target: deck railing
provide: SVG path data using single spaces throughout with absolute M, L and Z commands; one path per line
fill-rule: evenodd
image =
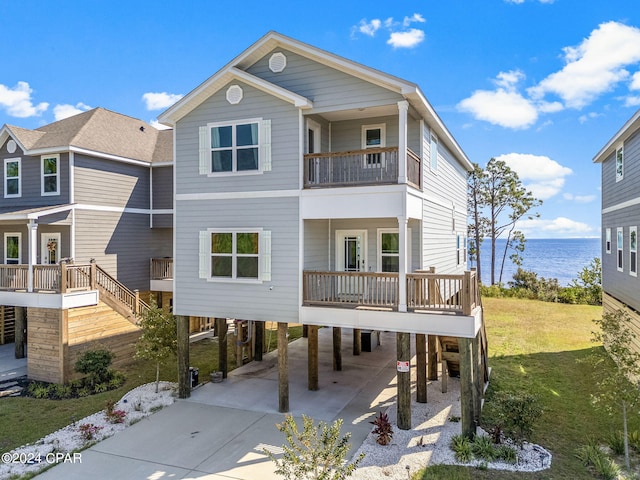
M 399 170 L 399 156 L 397 147 L 389 147 L 385 148 L 372 148 L 345 152 L 313 153 L 304 155 L 304 188 L 332 187 L 359 185 L 393 184 L 398 182 Z M 410 184 L 420 188 L 420 157 L 410 150 L 407 150 L 407 174 Z
M 28 265 L 23 265 L 9 264 L 7 265 L 0 265 L 0 290 L 26 290 L 28 287 Z
M 151 274 L 150 276 L 151 280 L 164 280 L 173 278 L 173 258 L 151 258 Z
M 310 306 L 334 306 L 348 308 L 363 307 L 381 307 L 397 309 L 399 296 L 399 277 L 396 273 L 303 271 L 303 304 Z M 451 275 L 419 272 L 407 274 L 407 308 L 411 311 L 429 310 L 436 311 L 447 311 L 468 315 L 479 305 L 479 291 L 476 272 L 466 272 L 460 275 Z

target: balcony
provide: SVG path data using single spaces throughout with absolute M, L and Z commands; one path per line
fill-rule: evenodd
M 314 153 L 304 155 L 304 188 L 322 188 L 367 185 L 392 184 L 397 184 L 399 177 L 399 151 L 397 147 L 373 148 L 362 150 L 344 152 Z M 407 181 L 412 186 L 419 189 L 421 185 L 421 164 L 420 157 L 411 150 L 407 148 Z
M 168 292 L 173 292 L 173 258 L 164 257 L 166 258 L 152 258 L 150 264 L 150 289 L 153 291 Z

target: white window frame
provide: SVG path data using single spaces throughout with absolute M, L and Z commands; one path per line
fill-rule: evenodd
M 21 185 L 22 175 L 21 160 L 20 156 L 15 158 L 8 158 L 4 159 L 4 169 L 3 173 L 4 179 L 4 198 L 16 198 L 21 197 Z M 18 176 L 16 177 L 7 177 L 7 163 L 17 162 L 18 166 Z M 18 182 L 18 194 L 8 194 L 8 190 L 7 185 L 8 180 L 16 179 L 17 178 Z
M 261 228 L 226 229 L 222 228 L 210 228 L 206 230 L 208 237 L 208 268 L 207 281 L 213 282 L 230 283 L 261 283 L 265 280 L 264 275 L 265 251 L 264 253 L 265 230 Z M 241 255 L 236 252 L 237 246 L 236 239 L 239 233 L 258 233 L 258 278 L 253 278 L 237 277 L 237 263 L 236 259 L 239 257 L 253 257 L 256 255 Z M 211 258 L 214 255 L 211 251 L 211 235 L 215 233 L 227 234 L 229 233 L 233 234 L 233 240 L 232 253 L 227 255 L 232 257 L 232 277 L 222 277 L 212 276 L 211 267 Z M 221 254 L 215 254 L 221 256 Z
M 623 259 L 623 252 L 624 240 L 623 227 L 617 227 L 617 260 L 616 258 L 617 265 L 617 270 L 621 272 L 625 271 L 624 270 Z
M 53 154 L 51 155 L 42 155 L 40 159 L 41 177 L 41 196 L 53 196 L 60 195 L 60 154 Z M 45 174 L 44 167 L 44 162 L 49 159 L 56 159 L 56 174 Z M 45 192 L 45 178 L 49 178 L 54 176 L 56 179 L 56 190 L 51 192 Z
M 365 150 L 371 148 L 385 148 L 386 144 L 386 123 L 382 123 L 378 124 L 362 125 L 361 133 L 362 143 L 362 149 Z M 381 168 L 385 166 L 385 156 L 384 153 L 378 154 L 378 161 L 372 162 L 368 160 L 377 154 L 364 155 L 363 161 L 364 163 L 364 168 Z M 380 130 L 380 145 L 374 146 L 367 145 L 366 133 L 370 130 Z
M 638 242 L 637 233 L 637 226 L 631 226 L 629 233 L 629 241 L 630 249 L 629 253 L 630 267 L 629 274 L 632 276 L 637 277 L 638 273 L 637 272 L 637 262 L 638 264 L 637 255 L 637 240 Z M 632 240 L 632 236 L 636 237 L 635 238 L 635 248 L 634 245 L 634 241 Z
M 263 148 L 264 142 L 263 122 L 263 118 L 251 118 L 232 121 L 226 121 L 210 123 L 207 124 L 208 137 L 208 177 L 250 175 L 263 174 Z M 258 162 L 257 169 L 237 171 L 237 156 L 238 146 L 236 145 L 237 139 L 237 125 L 255 124 L 258 126 L 258 143 L 255 148 L 258 150 Z M 215 149 L 211 145 L 211 129 L 218 127 L 225 127 L 228 126 L 232 127 L 232 147 Z M 232 170 L 227 172 L 213 172 L 212 152 L 215 150 L 230 150 L 232 151 Z
M 431 133 L 430 136 L 430 161 L 429 163 L 430 167 L 430 171 L 436 173 L 438 169 L 438 139 L 435 134 Z
M 399 228 L 377 228 L 377 272 L 382 273 L 382 259 L 383 255 L 382 250 L 382 233 L 394 233 L 399 235 Z M 407 250 L 406 254 L 407 258 L 407 263 L 406 267 L 407 271 L 411 271 L 412 249 L 412 239 L 411 228 L 407 228 Z M 389 256 L 396 256 L 394 255 L 386 255 Z M 399 252 L 400 250 L 400 244 L 399 246 Z M 398 253 L 399 258 L 400 253 Z
M 605 235 L 605 253 L 607 254 L 611 254 L 612 250 L 612 249 L 611 228 L 606 228 Z
M 9 260 L 17 260 L 17 264 L 21 264 L 22 258 L 22 236 L 21 232 L 4 232 L 4 246 L 3 244 L 4 251 L 4 264 L 8 264 Z M 18 258 L 16 259 L 13 258 L 9 259 L 7 256 L 7 239 L 10 237 L 18 237 Z
M 621 144 L 615 151 L 615 166 L 616 182 L 623 180 L 624 176 L 624 148 Z

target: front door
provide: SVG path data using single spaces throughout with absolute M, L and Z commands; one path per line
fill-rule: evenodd
M 340 230 L 336 232 L 336 271 L 341 272 L 367 272 L 367 255 L 366 246 L 367 234 L 366 230 L 350 230 L 348 231 Z M 366 291 L 365 284 L 362 280 L 355 276 L 342 276 L 338 278 L 338 293 L 344 300 L 349 299 L 352 301 L 356 301 L 363 296 Z
M 60 233 L 43 233 L 41 236 L 41 264 L 55 264 L 59 263 L 60 259 L 61 246 L 60 245 L 61 237 Z

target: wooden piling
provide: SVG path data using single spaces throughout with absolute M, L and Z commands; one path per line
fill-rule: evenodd
M 218 334 L 218 371 L 222 371 L 223 378 L 227 378 L 228 370 L 228 341 L 227 339 L 228 327 L 226 318 L 215 318 L 215 323 Z
M 318 326 L 309 324 L 307 334 L 308 332 L 308 389 L 311 391 L 317 391 L 319 388 L 319 379 L 318 366 L 319 362 L 318 357 L 319 354 L 318 349 Z
M 438 363 L 437 346 L 438 340 L 437 336 L 433 335 L 428 335 L 428 380 L 434 381 L 438 381 Z
M 25 358 L 26 326 L 27 319 L 26 314 L 27 311 L 25 307 L 19 307 L 15 306 L 15 359 Z
M 472 440 L 476 432 L 476 427 L 474 410 L 473 379 L 473 350 L 472 346 L 473 340 L 468 338 L 458 338 L 459 352 L 460 386 L 461 416 L 461 423 L 462 435 Z
M 182 399 L 189 398 L 191 388 L 190 384 L 189 365 L 189 317 L 180 315 L 176 316 L 177 330 L 178 356 L 178 397 Z
M 416 346 L 416 401 L 419 403 L 427 403 L 427 355 L 426 334 L 416 334 L 415 338 Z
M 285 413 L 289 411 L 289 395 L 288 372 L 288 324 L 283 322 L 278 322 L 277 327 L 277 339 L 278 361 L 278 377 L 279 413 Z
M 407 372 L 401 372 L 399 367 L 397 373 L 397 425 L 400 430 L 409 430 L 411 427 L 411 377 L 410 367 Z M 398 366 L 406 362 L 410 362 L 410 334 L 403 332 L 396 332 L 397 346 L 397 354 Z
M 255 321 L 255 336 L 254 357 L 256 361 L 263 361 L 264 345 L 265 321 Z
M 361 329 L 353 329 L 353 355 L 355 356 L 360 355 L 362 347 L 361 338 Z
M 333 327 L 333 371 L 342 371 L 342 365 L 341 342 L 341 327 Z

